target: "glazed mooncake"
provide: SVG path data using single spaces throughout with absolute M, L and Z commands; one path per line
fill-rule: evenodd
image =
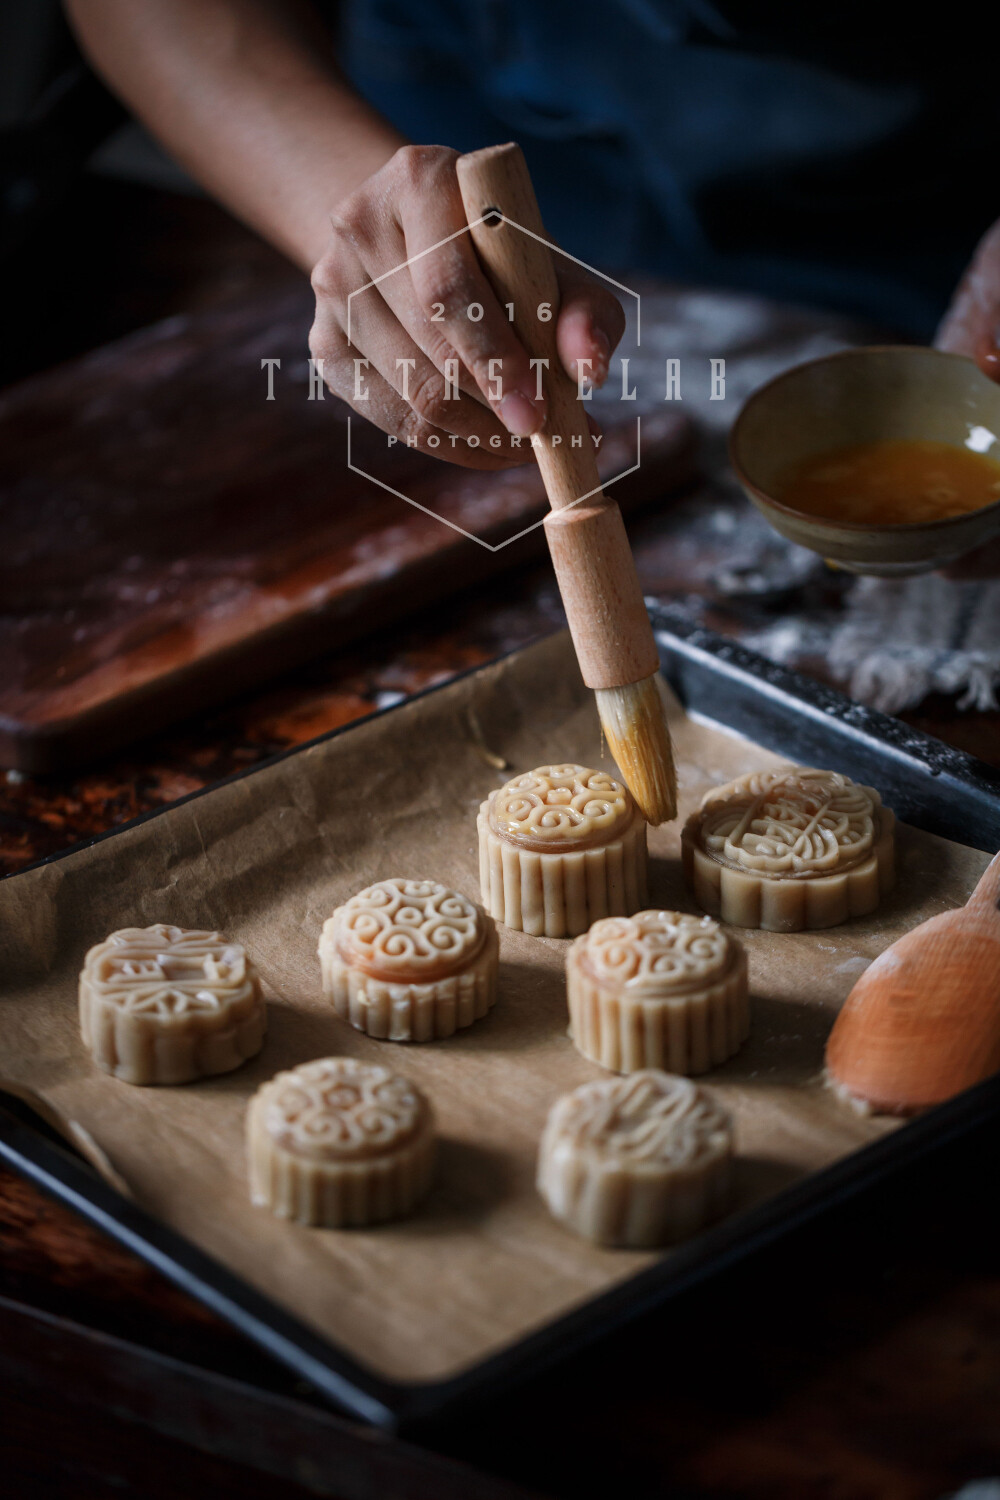
M 494 921 L 465 895 L 435 882 L 391 878 L 373 884 L 336 909 L 323 926 L 319 948 L 324 993 L 342 1018 L 372 1037 L 397 1041 L 427 1041 L 447 1037 L 485 1015 L 495 1003 L 500 948 Z
M 261 1049 L 266 1027 L 266 1010 L 256 969 L 240 944 L 231 942 L 219 933 L 160 924 L 117 931 L 88 951 L 79 982 L 79 1014 L 83 1040 L 100 1069 L 134 1085 L 181 1084 L 235 1069 Z
M 650 1067 L 682 1074 L 702 1073 L 731 1057 L 747 1038 L 750 1024 L 747 964 L 743 947 L 711 918 L 672 911 L 643 910 L 630 917 L 607 918 L 594 923 L 568 950 L 566 972 L 571 1034 L 580 1053 L 608 1069 L 626 1074 Z
M 682 850 L 686 878 L 700 908 L 731 925 L 781 932 L 827 928 L 851 918 L 872 914 L 894 882 L 894 816 L 874 789 L 858 785 L 840 773 L 816 769 L 752 772 L 709 792 L 682 832 Z
M 607 1078 L 581 1086 L 559 1099 L 549 1114 L 540 1145 L 537 1186 L 553 1215 L 582 1237 L 602 1245 L 644 1249 L 675 1242 L 693 1234 L 724 1212 L 730 1198 L 733 1131 L 730 1115 L 693 1081 L 657 1070 L 643 1070 L 625 1077 Z
M 510 780 L 481 804 L 478 823 L 482 901 L 488 912 L 509 927 L 537 936 L 575 937 L 600 918 L 632 913 L 647 904 L 646 824 L 624 784 L 607 773 L 570 763 L 544 766 Z
M 275 1215 L 307 1225 L 333 1227 L 370 1225 L 403 1216 L 425 1195 L 431 1180 L 435 1147 L 432 1110 L 417 1086 L 385 1067 L 338 1056 L 312 1061 L 277 1075 L 256 1092 L 247 1110 L 246 1131 L 251 1196 L 255 1204 L 268 1207 Z

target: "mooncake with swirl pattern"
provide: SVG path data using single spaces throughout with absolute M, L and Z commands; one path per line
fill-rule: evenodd
M 566 958 L 567 993 L 572 1037 L 580 1053 L 614 1072 L 630 1073 L 645 1068 L 661 1068 L 673 1073 L 698 1074 L 722 1063 L 737 1051 L 749 1033 L 750 1019 L 746 956 L 741 945 L 709 917 L 649 908 L 626 918 L 601 919 L 573 943 Z
M 488 912 L 509 927 L 537 936 L 572 937 L 584 932 L 592 922 L 602 917 L 629 914 L 645 905 L 647 898 L 646 825 L 624 783 L 605 772 L 570 763 L 543 766 L 509 780 L 481 805 L 478 821 L 482 901 Z
M 435 881 L 389 878 L 368 886 L 336 909 L 324 925 L 318 947 L 324 992 L 338 1014 L 357 1029 L 379 1039 L 398 1041 L 429 1041 L 447 1037 L 484 1016 L 495 1003 L 500 946 L 494 921 L 466 896 Z
M 343 1056 L 315 1060 L 278 1074 L 258 1090 L 248 1106 L 246 1128 L 251 1198 L 278 1216 L 304 1224 L 327 1227 L 362 1226 L 397 1218 L 411 1211 L 429 1188 L 434 1160 L 434 1122 L 429 1103 L 415 1084 L 386 1068 Z

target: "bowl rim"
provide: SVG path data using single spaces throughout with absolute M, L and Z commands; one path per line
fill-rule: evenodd
M 784 514 L 815 525 L 832 527 L 839 530 L 871 535 L 878 534 L 894 535 L 904 532 L 947 530 L 974 517 L 985 516 L 1000 508 L 1000 498 L 970 511 L 930 521 L 888 522 L 841 521 L 801 511 L 778 500 L 748 477 L 735 452 L 740 423 L 751 404 L 782 382 L 808 368 L 847 357 L 871 354 L 915 354 L 960 361 L 971 366 L 1000 393 L 1000 385 L 983 372 L 972 357 L 919 344 L 876 344 L 851 346 L 803 361 L 780 372 L 753 390 L 745 399 L 730 429 L 727 440 L 728 459 L 739 483 L 768 506 Z

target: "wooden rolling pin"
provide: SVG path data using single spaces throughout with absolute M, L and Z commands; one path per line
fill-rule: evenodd
M 898 940 L 874 961 L 855 984 L 831 1032 L 826 1051 L 828 1074 L 837 1089 L 883 1113 L 907 1114 L 943 1101 L 1000 1070 L 1000 853 L 991 862 L 965 907 L 929 919 Z
M 583 679 L 596 692 L 603 729 L 614 757 L 647 822 L 658 824 L 676 816 L 676 786 L 669 735 L 657 683 L 659 659 L 619 507 L 602 494 L 594 444 L 577 387 L 561 368 L 555 341 L 559 294 L 554 264 L 524 157 L 515 143 L 463 155 L 457 163 L 459 185 L 477 254 L 500 302 L 514 305 L 514 329 L 531 357 L 549 361 L 542 380 L 547 404 L 546 422 L 533 447 L 552 511 L 543 524 Z

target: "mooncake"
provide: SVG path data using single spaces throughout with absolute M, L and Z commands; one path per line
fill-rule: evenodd
M 675 1242 L 693 1234 L 724 1212 L 730 1198 L 733 1131 L 730 1115 L 702 1088 L 685 1078 L 657 1070 L 642 1070 L 625 1077 L 606 1078 L 583 1085 L 559 1099 L 550 1112 L 540 1144 L 537 1186 L 553 1215 L 579 1235 L 600 1245 L 648 1248 Z
M 504 925 L 536 936 L 559 937 L 580 935 L 598 918 L 632 913 L 647 904 L 647 826 L 624 783 L 605 772 L 569 763 L 544 766 L 510 780 L 481 805 L 478 822 L 482 900 L 488 912 Z
M 662 910 L 643 910 L 630 917 L 605 918 L 593 924 L 568 950 L 566 971 L 571 1033 L 580 1053 L 614 1072 L 631 1073 L 644 1068 L 657 1068 L 680 1074 L 699 1074 L 725 1061 L 739 1049 L 749 1032 L 750 1018 L 746 956 L 741 945 L 709 917 Z
M 280 1217 L 308 1225 L 334 1227 L 372 1225 L 407 1214 L 425 1194 L 431 1180 L 435 1146 L 433 1116 L 426 1098 L 413 1083 L 386 1068 L 341 1056 L 312 1061 L 278 1074 L 258 1090 L 247 1109 L 246 1132 L 251 1198 Z
M 100 1068 L 133 1085 L 184 1084 L 205 1076 L 230 1072 L 261 1049 L 266 1027 L 266 1011 L 258 975 L 243 947 L 214 932 L 159 925 L 118 930 L 87 952 L 79 983 L 79 1013 L 83 1041 Z
M 374 883 L 337 908 L 323 926 L 319 947 L 324 992 L 341 1018 L 372 1037 L 397 1041 L 427 1041 L 448 1037 L 488 1013 L 496 999 L 499 947 L 495 922 L 465 895 L 435 882 L 393 878 Z
M 698 811 L 687 821 L 681 838 L 685 875 L 699 907 L 731 925 L 781 932 L 826 928 L 874 912 L 894 881 L 894 816 L 874 789 L 858 785 L 840 773 L 813 768 L 749 773 L 706 794 Z

